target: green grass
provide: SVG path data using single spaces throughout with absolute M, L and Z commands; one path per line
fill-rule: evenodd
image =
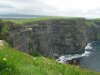
M 1 19 L 4 21 L 10 21 L 20 25 L 22 25 L 22 24 L 27 22 L 38 21 L 50 19 L 69 19 L 78 18 L 82 18 L 80 17 L 61 17 L 57 16 L 59 17 L 55 16 L 44 16 L 46 17 L 42 17 L 32 18 L 20 18 L 16 19 L 18 18 L 14 19 L 8 19 L 10 18 L 6 19 Z
M 100 21 L 100 18 L 95 18 L 91 19 L 88 20 L 99 21 Z
M 24 18 L 12 19 L 3 19 L 3 21 L 9 21 L 13 22 L 17 24 L 22 24 L 28 22 L 37 21 L 50 19 L 52 18 L 52 19 L 56 17 L 38 17 L 36 18 Z
M 0 50 L 0 63 L 3 63 L 1 64 L 0 65 L 0 67 L 2 67 L 0 70 L 0 75 L 100 75 L 100 73 L 98 73 L 86 70 L 87 69 L 83 69 L 77 66 L 73 66 L 65 64 L 61 64 L 57 62 L 53 59 L 46 58 L 41 56 L 39 57 L 33 56 L 35 55 L 31 56 L 29 55 L 18 51 L 8 46 L 4 47 L 4 48 Z

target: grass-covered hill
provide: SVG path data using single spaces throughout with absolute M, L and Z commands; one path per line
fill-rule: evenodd
M 6 44 L 1 50 L 0 48 L 0 75 L 100 75 L 100 73 L 95 73 L 97 72 L 90 71 L 86 69 L 81 68 L 77 66 L 69 65 L 65 64 L 61 64 L 52 59 L 41 56 L 35 55 L 31 56 L 27 54 L 20 52 L 12 48 Z

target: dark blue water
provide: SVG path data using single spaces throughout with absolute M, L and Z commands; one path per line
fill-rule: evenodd
M 100 42 L 94 42 L 92 46 L 94 48 L 92 49 L 91 49 L 86 50 L 92 53 L 87 57 L 82 57 L 80 60 L 80 66 L 85 67 L 83 68 L 88 68 L 88 69 L 100 72 Z

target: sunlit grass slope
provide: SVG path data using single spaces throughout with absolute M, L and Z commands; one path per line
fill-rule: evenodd
M 0 49 L 0 75 L 100 75 L 100 73 L 92 72 L 85 69 L 83 69 L 77 66 L 72 66 L 70 65 L 57 63 L 55 60 L 47 58 L 41 56 L 39 57 L 40 56 L 37 57 L 33 55 L 34 56 L 31 56 L 27 54 L 17 51 L 14 49 L 6 45 L 7 46 L 2 49 Z

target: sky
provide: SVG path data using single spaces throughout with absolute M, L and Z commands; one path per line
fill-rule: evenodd
M 38 15 L 46 15 L 55 16 L 59 16 L 74 17 L 85 17 L 96 18 L 100 18 L 100 0 L 0 0 L 0 14 L 23 14 Z

